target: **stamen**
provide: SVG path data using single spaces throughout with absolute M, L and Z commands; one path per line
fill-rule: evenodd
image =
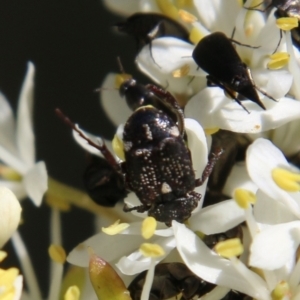
M 272 170 L 272 177 L 276 184 L 282 189 L 289 192 L 296 192 L 300 190 L 300 186 L 298 182 L 300 182 L 300 174 L 298 173 L 294 173 L 285 169 L 280 168 L 276 168 Z
M 112 146 L 115 154 L 123 161 L 125 161 L 124 146 L 123 141 L 121 141 L 117 135 L 115 135 L 112 141 Z
M 50 193 L 46 193 L 46 202 L 51 208 L 56 209 L 63 212 L 67 212 L 70 211 L 71 207 L 71 205 L 67 202 L 66 202 L 64 198 L 54 195 Z
M 280 18 L 276 20 L 276 24 L 278 28 L 284 31 L 288 31 L 298 27 L 298 19 L 295 17 L 283 17 L 285 18 Z
M 127 223 L 120 223 L 120 220 L 117 220 L 116 222 L 108 227 L 102 227 L 102 232 L 106 233 L 108 235 L 114 235 L 118 234 L 126 229 L 131 225 Z
M 193 0 L 176 0 L 176 2 L 175 2 L 177 7 L 181 8 L 184 7 L 193 7 Z
M 142 224 L 142 228 L 141 229 L 143 238 L 148 239 L 152 237 L 155 231 L 157 226 L 157 222 L 156 222 L 155 218 L 151 217 L 146 217 L 148 218 L 145 218 Z
M 0 262 L 1 262 L 7 257 L 7 253 L 4 251 L 0 250 Z
M 279 282 L 271 293 L 272 300 L 276 300 L 289 299 L 291 298 L 291 296 L 289 284 L 285 281 L 280 281 L 282 282 Z
M 80 292 L 79 288 L 75 285 L 74 286 L 70 286 L 67 290 L 64 296 L 64 300 L 79 300 L 80 296 Z
M 187 76 L 190 70 L 190 69 L 189 65 L 185 64 L 187 65 L 183 65 L 180 69 L 175 70 L 172 72 L 172 76 L 175 78 L 181 78 Z
M 163 248 L 160 245 L 156 244 L 147 243 L 143 243 L 142 245 L 141 243 L 140 249 L 139 249 L 142 254 L 146 257 L 159 257 L 165 254 L 165 252 Z
M 58 245 L 55 245 L 53 244 L 48 248 L 48 252 L 51 259 L 55 262 L 60 264 L 64 264 L 66 259 L 66 255 L 65 251 L 62 246 Z
M 234 191 L 234 195 L 233 197 L 236 202 L 241 208 L 245 209 L 249 208 L 250 205 L 255 203 L 256 202 L 256 198 L 255 194 L 248 190 L 239 188 Z
M 194 27 L 193 27 L 190 32 L 189 39 L 192 43 L 196 45 L 204 36 L 203 34 L 198 28 Z
M 287 65 L 288 64 L 290 59 L 290 55 L 286 52 L 277 52 L 271 55 L 270 56 L 270 60 L 267 65 L 268 68 L 272 70 L 275 70 L 280 69 Z
M 148 300 L 149 298 L 150 293 L 154 277 L 155 265 L 155 260 L 153 259 L 151 259 L 151 264 L 148 271 L 146 276 L 145 281 L 143 288 L 141 298 L 139 299 L 144 300 Z
M 220 130 L 220 128 L 216 128 L 218 127 L 214 128 L 208 128 L 204 129 L 206 135 L 212 135 Z
M 14 169 L 5 165 L 0 164 L 0 177 L 5 180 L 14 181 L 21 181 L 23 176 Z
M 161 11 L 161 12 L 167 16 L 176 20 L 178 19 L 178 9 L 172 3 L 172 1 L 168 0 L 157 0 L 155 1 L 157 5 Z
M 240 239 L 238 238 L 232 238 L 234 239 L 229 239 L 225 241 L 220 242 L 215 245 L 214 249 L 219 255 L 224 257 L 226 258 L 235 257 L 240 255 L 243 253 L 244 249 Z
M 123 74 L 117 74 L 115 77 L 115 86 L 118 90 L 120 88 L 121 84 L 122 84 L 127 80 L 132 78 L 133 77 L 129 74 L 125 74 L 125 73 Z
M 197 21 L 197 17 L 194 15 L 185 10 L 181 9 L 178 12 L 179 16 L 182 20 L 183 21 L 187 23 L 193 23 Z

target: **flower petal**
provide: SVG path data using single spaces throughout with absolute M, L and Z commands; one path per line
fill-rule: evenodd
M 89 256 L 87 250 L 88 247 L 91 247 L 94 251 L 96 253 L 104 259 L 109 262 L 113 261 L 136 250 L 143 241 L 142 236 L 132 235 L 122 235 L 110 236 L 103 233 L 98 234 L 93 236 L 83 242 L 73 249 L 69 254 L 67 258 L 67 261 L 72 264 L 82 267 L 87 267 L 89 263 Z
M 274 270 L 282 267 L 290 260 L 295 256 L 295 253 L 300 242 L 300 221 L 296 221 L 287 223 L 270 226 L 270 227 L 263 230 L 255 236 L 251 245 L 250 250 L 251 253 L 249 263 L 251 266 L 263 269 L 270 270 Z
M 238 206 L 234 200 L 227 200 L 220 203 L 203 208 L 201 211 L 194 215 L 189 219 L 189 223 L 191 227 L 194 231 L 200 231 L 207 235 L 219 233 L 224 232 L 232 228 L 245 221 L 245 211 Z
M 101 91 L 100 96 L 100 102 L 107 116 L 108 116 L 115 126 L 117 126 L 121 124 L 125 124 L 127 120 L 132 113 L 125 100 L 125 99 L 120 96 L 119 91 L 115 90 L 115 79 L 116 73 L 109 73 L 104 80 Z M 104 90 L 106 89 L 114 89 L 112 90 Z
M 143 256 L 140 251 L 136 251 L 127 257 L 122 257 L 118 263 L 116 265 L 123 274 L 128 275 L 132 275 L 137 274 L 148 269 L 150 267 L 151 263 L 151 258 Z M 153 240 L 153 242 L 161 246 L 164 250 L 165 254 L 155 259 L 158 262 L 164 259 L 175 247 L 176 246 L 174 237 L 172 236 L 173 237 L 163 238 L 158 238 L 157 240 Z
M 247 100 L 243 101 L 243 105 L 251 112 L 248 113 L 239 105 L 236 102 L 229 99 L 224 96 L 224 92 L 219 88 L 205 88 L 205 89 L 193 97 L 191 99 L 186 106 L 185 111 L 186 116 L 198 120 L 204 129 L 213 128 L 219 128 L 236 132 L 247 133 L 256 133 L 276 128 L 300 117 L 300 102 L 286 97 L 281 99 L 277 102 L 264 98 L 262 101 L 267 109 L 263 110 L 256 104 L 254 102 Z
M 190 230 L 186 226 L 173 220 L 172 225 L 177 244 L 177 248 L 183 260 L 191 271 L 204 280 L 215 284 L 236 290 L 258 299 L 269 299 L 269 293 L 266 284 L 262 278 L 245 267 L 243 270 L 243 276 L 236 270 L 230 261 L 222 258 L 210 249 Z M 250 280 L 252 284 L 249 284 Z
M 18 200 L 15 196 L 8 188 L 4 187 L 0 187 L 0 199 L 1 203 L 0 208 L 0 249 L 6 243 L 13 233 L 17 228 L 19 224 L 21 215 L 21 207 Z
M 15 155 L 17 155 L 17 151 L 15 143 L 14 134 L 15 136 L 15 123 L 12 110 L 7 100 L 1 92 L 0 95 L 0 129 L 1 127 L 0 134 L 0 145 Z
M 27 196 L 27 194 L 23 183 L 18 181 L 12 181 L 0 180 L 0 187 L 5 187 L 9 188 L 12 191 L 19 201 L 20 201 L 26 198 Z
M 290 167 L 281 151 L 274 146 L 270 141 L 262 138 L 258 138 L 247 148 L 246 159 L 247 169 L 250 177 L 259 188 L 267 195 L 275 200 L 280 202 L 290 209 L 290 211 L 300 218 L 300 208 L 296 200 L 298 196 L 299 199 L 299 193 L 290 193 L 285 191 L 276 185 L 271 175 L 272 170 L 277 167 L 284 167 L 289 169 Z
M 30 61 L 28 64 L 28 69 L 23 84 L 20 95 L 17 113 L 17 122 L 16 139 L 19 155 L 23 162 L 29 167 L 33 166 L 35 162 L 35 152 L 34 137 L 32 119 L 33 97 L 34 81 L 34 75 L 35 71 L 34 66 Z
M 272 225 L 294 221 L 298 219 L 291 211 L 290 209 L 280 202 L 275 200 L 271 198 L 259 189 L 256 195 L 257 200 L 253 208 L 253 213 L 256 221 L 260 223 Z
M 23 181 L 28 195 L 36 206 L 40 206 L 44 195 L 48 188 L 48 177 L 45 163 L 43 161 L 36 163 L 25 175 Z
M 257 186 L 255 184 L 250 178 L 247 171 L 246 167 L 244 163 L 238 162 L 233 167 L 228 177 L 225 185 L 223 189 L 223 193 L 226 195 L 233 197 L 235 189 L 240 188 L 253 192 L 255 194 L 257 190 Z
M 83 149 L 92 154 L 95 155 L 102 157 L 103 157 L 102 153 L 96 148 L 95 147 L 91 145 L 74 130 L 73 129 L 72 133 L 75 140 Z M 112 145 L 111 141 L 107 140 L 92 134 L 86 131 L 85 131 L 78 127 L 83 134 L 89 139 L 96 144 L 100 144 L 104 141 L 105 144 L 109 150 L 113 153 Z

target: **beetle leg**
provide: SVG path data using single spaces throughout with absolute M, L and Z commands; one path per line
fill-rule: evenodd
M 195 186 L 201 186 L 204 182 L 210 175 L 216 163 L 222 154 L 224 150 L 221 148 L 217 148 L 216 150 L 211 153 L 209 160 L 202 174 L 201 178 L 196 179 Z
M 234 92 L 219 81 L 213 77 L 209 75 L 207 75 L 207 85 L 210 86 L 217 86 L 225 91 L 228 95 L 229 96 L 237 102 L 246 112 L 250 113 L 247 109 L 242 103 L 236 96 Z
M 165 90 L 153 84 L 147 84 L 146 87 L 155 94 L 160 102 L 169 109 L 176 115 L 179 130 L 182 136 L 184 133 L 184 114 L 176 99 L 174 98 L 172 94 Z
M 143 205 L 138 206 L 130 207 L 126 204 L 124 204 L 123 211 L 126 212 L 134 211 L 135 210 L 140 213 L 144 213 L 144 212 L 149 210 L 150 208 L 149 206 Z

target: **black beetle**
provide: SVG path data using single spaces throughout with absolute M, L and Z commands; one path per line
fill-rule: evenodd
M 125 158 L 125 162 L 120 165 L 111 152 L 107 148 L 104 143 L 98 145 L 86 137 L 61 111 L 57 110 L 57 114 L 71 127 L 81 135 L 91 145 L 100 150 L 104 157 L 116 172 L 123 176 L 126 187 L 126 189 L 135 192 L 142 205 L 135 207 L 130 207 L 124 206 L 124 211 L 128 212 L 134 210 L 141 212 L 148 211 L 148 215 L 153 217 L 160 221 L 170 225 L 172 220 L 183 222 L 190 217 L 192 211 L 196 208 L 202 196 L 194 191 L 195 187 L 199 186 L 204 182 L 211 172 L 215 163 L 222 152 L 221 150 L 213 154 L 202 175 L 202 178 L 196 179 L 193 168 L 190 151 L 186 145 L 177 125 L 172 118 L 161 110 L 152 106 L 142 106 L 133 113 L 124 126 L 123 139 Z
M 263 2 L 253 7 L 245 8 L 251 10 L 255 10 L 264 12 L 268 10 L 270 8 L 276 8 L 275 15 L 276 18 L 289 17 L 294 17 L 298 19 L 298 27 L 295 28 L 291 30 L 293 43 L 299 50 L 300 48 L 300 0 L 272 0 L 270 1 L 266 1 L 267 3 L 265 8 L 263 9 L 257 9 L 256 7 L 260 6 Z M 280 30 L 280 39 L 278 44 L 274 52 L 276 52 L 278 48 L 282 38 L 282 30 Z
M 124 200 L 128 193 L 125 186 L 124 180 L 122 175 L 118 172 L 110 165 L 106 159 L 93 155 L 92 154 L 91 161 L 85 171 L 83 176 L 83 180 L 85 188 L 89 196 L 98 204 L 102 206 L 111 207 L 115 206 L 118 201 Z
M 135 13 L 128 18 L 124 21 L 118 22 L 115 26 L 117 27 L 118 31 L 126 33 L 134 37 L 137 43 L 137 49 L 139 50 L 143 45 L 149 44 L 150 52 L 152 58 L 153 58 L 152 54 L 151 43 L 153 39 L 161 37 L 173 37 L 189 42 L 189 31 L 182 25 L 176 21 L 162 14 L 156 13 Z
M 133 111 L 143 106 L 151 105 L 163 111 L 171 117 L 176 123 L 182 136 L 184 133 L 184 116 L 183 111 L 174 97 L 167 91 L 153 84 L 149 84 L 145 85 L 139 83 L 133 78 L 125 80 L 120 86 L 119 91 L 121 97 L 125 97 L 127 104 Z
M 249 112 L 243 105 L 238 97 L 238 95 L 242 96 L 258 104 L 261 108 L 266 109 L 264 105 L 259 98 L 256 89 L 266 96 L 275 101 L 276 100 L 256 86 L 252 78 L 250 70 L 245 63 L 243 63 L 232 43 L 233 40 L 229 39 L 223 32 L 216 32 L 203 37 L 193 51 L 192 56 L 198 66 L 209 74 L 207 75 L 208 85 L 216 85 L 225 90 L 226 93 L 239 104 L 249 113 Z
M 183 300 L 189 300 L 196 296 L 201 296 L 212 290 L 216 286 L 203 280 L 190 271 L 185 264 L 177 262 L 165 263 L 158 264 L 155 268 L 154 278 L 149 296 L 149 300 L 163 300 L 178 296 L 181 292 Z M 129 284 L 128 289 L 133 300 L 140 300 L 143 287 L 147 271 L 143 271 Z

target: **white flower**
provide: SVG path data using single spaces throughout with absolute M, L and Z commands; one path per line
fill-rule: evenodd
M 0 95 L 0 161 L 4 164 L 2 175 L 8 170 L 14 170 L 7 176 L 0 180 L 0 185 L 9 187 L 15 194 L 19 200 L 28 196 L 38 207 L 41 204 L 42 198 L 47 189 L 47 173 L 45 163 L 42 161 L 35 163 L 34 135 L 32 125 L 33 86 L 34 67 L 32 63 L 28 63 L 28 70 L 22 88 L 19 100 L 16 120 L 14 120 L 13 113 L 9 104 L 3 95 Z M 18 175 L 21 176 L 21 181 L 14 180 Z
M 15 196 L 9 189 L 4 187 L 0 187 L 0 249 L 6 243 L 13 233 L 17 228 L 19 224 L 21 215 L 21 207 L 18 200 Z

